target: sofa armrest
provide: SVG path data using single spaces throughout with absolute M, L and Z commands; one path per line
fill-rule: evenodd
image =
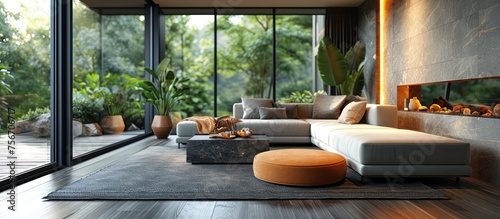
M 367 124 L 397 128 L 398 126 L 397 110 L 397 106 L 393 105 L 367 104 L 367 107 L 365 115 L 366 121 Z
M 234 118 L 238 118 L 242 119 L 243 117 L 243 110 L 242 103 L 234 103 L 233 106 L 233 116 Z

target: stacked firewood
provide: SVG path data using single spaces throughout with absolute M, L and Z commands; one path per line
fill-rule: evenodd
M 489 117 L 493 116 L 500 117 L 500 104 L 497 104 L 492 107 L 487 106 L 483 105 L 469 104 L 465 104 L 461 103 L 453 105 L 443 98 L 439 97 L 435 103 L 431 104 L 427 110 L 429 112 L 438 113 L 457 114 L 477 116 Z

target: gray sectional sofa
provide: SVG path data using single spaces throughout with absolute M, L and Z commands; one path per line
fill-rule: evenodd
M 325 150 L 341 154 L 346 158 L 349 167 L 363 176 L 374 177 L 432 177 L 451 176 L 455 177 L 469 176 L 473 173 L 470 164 L 470 145 L 466 142 L 450 138 L 404 129 L 397 129 L 397 106 L 387 105 L 367 104 L 363 123 L 351 125 L 347 124 L 342 124 L 333 119 L 312 119 L 313 109 L 313 104 L 296 104 L 295 102 L 299 119 L 243 119 L 237 125 L 237 129 L 247 127 L 253 130 L 255 134 L 266 134 L 273 144 L 311 143 Z M 177 144 L 186 143 L 188 139 L 197 134 L 196 123 L 191 121 L 183 121 L 177 124 Z M 233 117 L 243 118 L 243 109 L 241 103 L 235 103 L 233 107 Z

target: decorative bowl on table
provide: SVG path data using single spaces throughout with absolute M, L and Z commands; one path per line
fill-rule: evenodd
M 209 137 L 212 138 L 216 138 L 231 139 L 236 137 L 237 136 L 230 131 L 226 131 L 219 133 L 215 133 L 209 134 Z
M 252 136 L 253 132 L 251 129 L 247 128 L 242 128 L 242 129 L 236 132 L 236 134 L 240 137 L 246 138 Z

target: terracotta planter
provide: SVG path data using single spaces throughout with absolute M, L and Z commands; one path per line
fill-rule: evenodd
M 125 129 L 125 124 L 121 115 L 115 115 L 113 116 L 104 116 L 101 121 L 101 127 L 104 134 L 121 134 Z
M 158 139 L 167 139 L 173 127 L 172 121 L 170 117 L 171 116 L 161 115 L 156 115 L 153 120 L 152 124 L 152 128 L 153 132 Z

